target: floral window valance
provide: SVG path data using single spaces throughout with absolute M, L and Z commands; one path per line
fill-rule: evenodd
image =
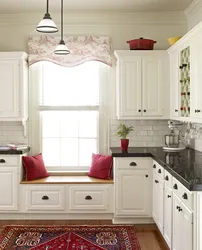
M 30 36 L 28 39 L 29 66 L 33 64 L 40 61 L 50 61 L 58 64 L 64 66 L 69 67 L 78 65 L 85 62 L 94 60 L 102 62 L 110 66 L 112 65 L 111 60 L 110 41 L 109 37 L 103 36 L 68 36 L 63 38 L 67 46 L 70 51 L 70 55 L 64 55 L 62 56 L 54 54 L 54 50 L 56 47 L 61 37 L 56 36 L 46 35 L 44 36 Z

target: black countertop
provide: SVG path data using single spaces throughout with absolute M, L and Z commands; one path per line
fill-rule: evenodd
M 128 153 L 122 153 L 120 147 L 112 147 L 110 149 L 113 157 L 151 157 L 167 170 L 167 171 L 179 181 L 188 189 L 191 191 L 202 191 L 202 152 L 192 149 L 187 149 L 176 152 L 171 152 L 165 151 L 160 147 L 131 147 L 128 149 Z
M 16 150 L 12 149 L 8 150 L 1 150 L 0 148 L 0 155 L 16 155 L 17 154 L 18 155 L 26 153 L 30 151 L 30 147 L 25 148 Z

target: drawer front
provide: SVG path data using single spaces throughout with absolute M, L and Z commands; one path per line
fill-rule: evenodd
M 193 193 L 191 192 L 185 187 L 177 180 L 173 177 L 173 191 L 179 198 L 183 203 L 191 209 L 193 209 Z
M 12 156 L 4 155 L 0 155 L 0 167 L 7 166 L 14 166 L 18 165 L 18 161 L 20 156 Z
M 164 168 L 159 164 L 155 161 L 153 161 L 153 173 L 156 174 L 162 179 L 164 178 Z
M 172 178 L 173 178 L 171 174 L 164 169 L 164 175 L 165 185 L 166 185 L 170 188 L 172 189 L 173 185 L 173 183 Z
M 50 186 L 40 186 L 36 185 L 38 186 L 34 186 L 26 188 L 26 210 L 30 211 L 37 210 L 45 211 L 50 210 L 64 210 L 65 206 L 64 205 L 64 186 L 54 186 L 56 185 Z
M 115 169 L 146 169 L 151 168 L 152 164 L 152 159 L 149 157 L 115 157 L 114 159 L 114 163 Z
M 112 185 L 105 185 L 102 184 L 98 185 L 88 185 L 90 186 L 82 185 L 76 185 L 70 186 L 69 191 L 69 195 L 70 199 L 69 206 L 70 211 L 79 212 L 90 213 L 88 212 L 98 211 L 102 212 L 104 211 L 108 212 L 111 210 L 110 199 L 113 200 L 113 192 Z

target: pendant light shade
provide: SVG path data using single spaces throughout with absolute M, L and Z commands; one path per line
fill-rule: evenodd
M 70 52 L 66 45 L 65 44 L 64 40 L 63 39 L 63 0 L 61 0 L 61 37 L 60 41 L 55 50 L 54 53 L 60 55 L 65 55 L 70 54 Z
M 47 0 L 47 7 L 46 12 L 43 19 L 40 21 L 36 29 L 38 32 L 47 33 L 54 33 L 58 31 L 58 29 L 56 25 L 53 21 L 49 13 L 49 0 Z

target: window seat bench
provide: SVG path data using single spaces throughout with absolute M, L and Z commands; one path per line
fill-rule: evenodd
M 86 174 L 79 175 L 77 174 L 73 175 L 72 172 L 70 175 L 58 174 L 51 173 L 49 177 L 44 178 L 31 181 L 22 180 L 20 183 L 21 184 L 113 184 L 114 182 L 114 180 L 113 179 L 107 180 L 94 178 L 90 177 Z

